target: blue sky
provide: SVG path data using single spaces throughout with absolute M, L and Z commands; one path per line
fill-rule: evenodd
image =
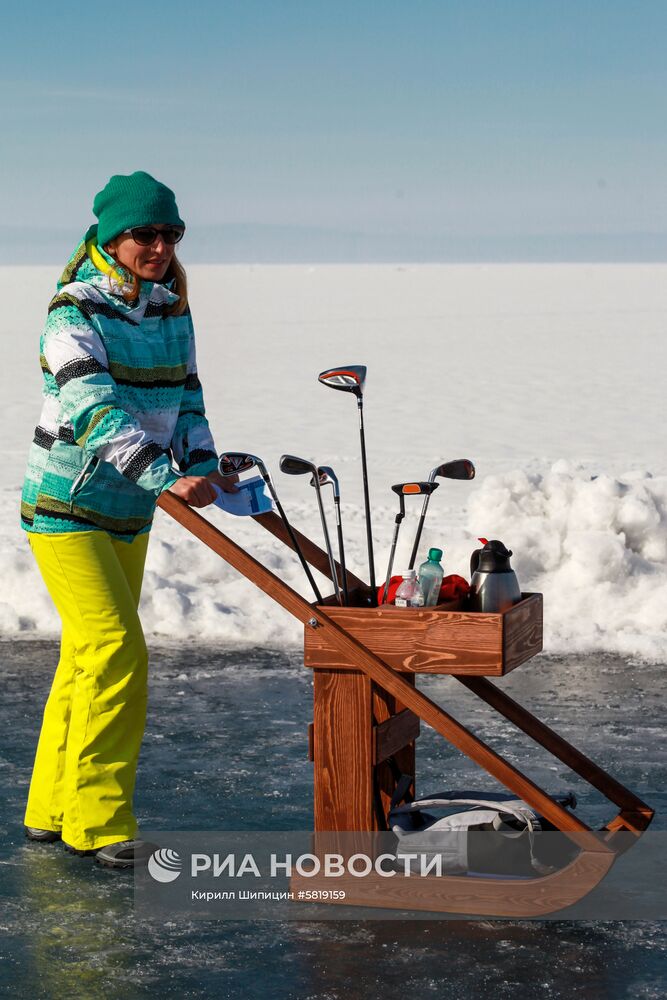
M 667 259 L 667 74 L 664 45 L 667 34 L 667 4 L 662 0 L 531 0 L 379 0 L 287 2 L 175 2 L 65 6 L 27 2 L 4 10 L 0 47 L 1 172 L 4 191 L 0 250 L 25 243 L 37 257 L 65 245 L 90 223 L 92 198 L 111 173 L 146 169 L 173 186 L 190 229 L 188 251 L 194 259 L 298 259 L 331 254 L 353 258 L 510 259 L 604 257 Z

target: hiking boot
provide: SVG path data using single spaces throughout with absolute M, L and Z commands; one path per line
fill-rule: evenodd
M 69 844 L 63 841 L 63 845 L 66 852 L 80 857 L 91 856 L 95 855 L 97 853 L 97 849 L 80 849 L 76 848 Z
M 26 838 L 32 841 L 46 843 L 50 843 L 62 840 L 60 831 L 50 830 L 25 826 L 24 828 Z
M 102 866 L 119 869 L 125 869 L 147 864 L 150 857 L 154 851 L 158 849 L 158 845 L 140 840 L 126 840 L 101 847 L 96 853 L 96 861 Z

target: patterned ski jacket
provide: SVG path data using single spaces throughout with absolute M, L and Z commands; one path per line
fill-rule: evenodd
M 50 305 L 40 344 L 44 405 L 30 450 L 21 506 L 21 525 L 27 532 L 50 533 L 100 529 L 126 541 L 150 529 L 158 495 L 182 474 L 205 475 L 216 469 L 217 456 L 205 413 L 201 385 L 197 374 L 193 327 L 189 309 L 178 317 L 165 312 L 178 297 L 163 284 L 142 281 L 139 299 L 129 304 L 120 294 L 118 277 L 128 277 L 95 242 L 96 226 L 91 227 L 69 260 Z

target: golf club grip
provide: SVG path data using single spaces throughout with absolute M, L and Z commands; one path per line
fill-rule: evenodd
M 329 579 L 331 578 L 331 570 L 327 553 L 299 531 L 292 525 L 293 530 L 305 558 L 308 563 Z M 288 533 L 278 515 L 274 512 L 255 515 L 253 519 L 282 541 L 289 547 L 293 548 Z M 349 589 L 360 588 L 364 590 L 368 589 L 367 584 L 346 569 L 347 584 Z M 339 570 L 341 566 L 336 561 L 336 565 Z

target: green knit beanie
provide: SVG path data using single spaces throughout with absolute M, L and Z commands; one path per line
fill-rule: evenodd
M 103 189 L 94 197 L 93 212 L 98 217 L 97 245 L 102 247 L 120 233 L 127 229 L 139 226 L 155 224 L 163 224 L 185 226 L 179 215 L 173 191 L 144 171 L 137 171 L 130 175 L 113 175 Z

